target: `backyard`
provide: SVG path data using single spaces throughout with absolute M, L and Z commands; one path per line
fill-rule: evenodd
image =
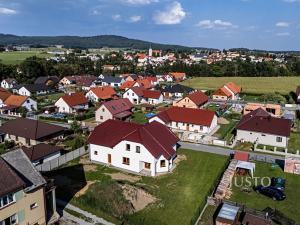
M 58 198 L 64 199 L 81 208 L 115 223 L 116 224 L 143 224 L 147 225 L 160 224 L 170 224 L 174 225 L 189 224 L 196 221 L 198 215 L 206 200 L 206 196 L 211 193 L 212 189 L 223 170 L 227 161 L 226 157 L 182 149 L 178 149 L 177 165 L 172 173 L 153 178 L 128 174 L 105 166 L 90 164 L 87 158 L 83 158 L 74 161 L 66 167 L 53 171 L 46 175 L 56 178 L 56 182 L 58 186 L 57 192 Z
M 287 94 L 292 91 L 295 91 L 297 84 L 300 83 L 300 77 L 199 77 L 188 79 L 181 84 L 198 89 L 203 90 L 215 90 L 222 86 L 230 81 L 242 86 L 243 92 L 261 94 L 278 92 L 282 94 Z
M 298 222 L 300 221 L 300 200 L 299 202 L 300 190 L 299 188 L 300 184 L 300 176 L 286 173 L 278 166 L 266 163 L 256 162 L 256 169 L 253 176 L 258 177 L 259 184 L 262 177 L 268 177 L 282 177 L 286 179 L 286 188 L 285 193 L 287 197 L 282 201 L 275 201 L 265 196 L 252 191 L 249 193 L 243 192 L 241 187 L 237 187 L 233 185 L 233 193 L 230 199 L 232 201 L 244 204 L 246 204 L 247 207 L 259 210 L 263 210 L 268 207 L 275 208 L 290 218 Z M 242 178 L 238 176 L 236 184 L 242 184 Z M 265 178 L 263 183 L 267 183 L 266 178 Z M 251 183 L 254 185 L 254 178 Z

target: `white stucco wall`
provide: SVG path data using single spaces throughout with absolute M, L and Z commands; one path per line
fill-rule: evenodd
M 259 144 L 268 145 L 287 148 L 286 147 L 288 146 L 288 139 L 287 137 L 279 136 L 268 134 L 256 132 L 252 132 L 238 129 L 237 132 L 236 139 L 239 140 L 244 140 L 244 141 L 253 143 L 256 142 Z M 282 138 L 282 142 L 277 142 L 277 137 L 281 137 Z
M 172 160 L 168 161 L 162 155 L 157 159 L 142 145 L 138 143 L 126 141 L 122 141 L 111 149 L 107 147 L 91 144 L 89 145 L 90 149 L 90 157 L 91 161 L 93 161 L 101 163 L 108 164 L 108 155 L 111 154 L 111 165 L 115 167 L 123 169 L 137 173 L 139 173 L 143 170 L 149 171 L 151 174 L 151 176 L 155 176 L 159 172 L 167 172 L 171 168 L 173 164 Z M 130 162 L 130 165 L 123 164 L 123 157 L 129 158 Z M 166 167 L 160 167 L 160 160 L 165 160 Z M 144 166 L 145 162 L 151 164 L 150 170 L 146 169 Z M 136 153 L 136 146 L 140 146 L 140 153 Z M 126 149 L 126 144 L 130 144 L 130 149 L 128 152 Z
M 30 98 L 28 98 L 22 105 L 22 107 L 25 107 L 28 111 L 37 110 L 37 102 Z
M 112 115 L 107 108 L 103 105 L 101 106 L 96 110 L 95 114 L 95 118 L 96 122 L 101 123 L 105 122 L 106 120 L 113 119 L 113 116 Z

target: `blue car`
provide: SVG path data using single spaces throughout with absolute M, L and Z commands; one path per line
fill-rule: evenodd
M 284 193 L 280 190 L 277 189 L 277 188 L 270 186 L 265 187 L 261 185 L 259 185 L 255 187 L 255 190 L 256 192 L 264 195 L 271 198 L 276 201 L 280 201 L 285 199 L 286 197 Z

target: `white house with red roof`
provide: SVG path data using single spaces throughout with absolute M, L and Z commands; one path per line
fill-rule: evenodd
M 139 104 L 146 103 L 154 105 L 159 104 L 163 102 L 163 96 L 161 92 L 156 90 L 150 90 L 146 89 L 143 87 L 133 87 L 131 88 L 126 90 L 123 95 L 123 98 L 125 98 L 129 99 L 130 102 L 134 104 Z
M 75 113 L 79 110 L 84 110 L 88 109 L 88 100 L 82 92 L 78 92 L 78 93 L 67 94 L 61 97 L 55 104 L 55 105 L 58 109 L 58 112 L 62 113 L 66 113 L 70 114 Z
M 102 103 L 100 107 L 96 110 L 95 114 L 95 118 L 96 122 L 101 123 L 102 123 L 110 119 L 123 120 L 125 120 L 129 118 L 132 114 L 133 104 L 127 99 L 116 99 L 118 100 L 113 100 L 106 102 Z
M 202 134 L 208 134 L 212 132 L 217 126 L 217 117 L 214 112 L 210 110 L 198 109 L 178 107 L 172 107 L 168 109 L 159 113 L 155 116 L 149 119 L 149 123 L 150 122 L 156 121 L 165 125 L 172 129 L 174 132 L 183 131 L 192 132 Z
M 179 140 L 167 127 L 159 123 L 154 122 L 143 125 L 116 120 L 107 120 L 107 121 L 97 126 L 88 139 L 90 154 L 90 161 L 112 166 L 131 172 L 154 176 L 160 173 L 168 172 L 172 169 L 174 160 L 176 158 L 177 144 Z
M 238 86 L 232 82 L 229 82 L 222 87 L 215 91 L 212 96 L 213 99 L 216 100 L 224 101 L 229 100 L 234 100 L 238 99 L 239 95 L 239 94 L 241 91 L 242 90 L 240 86 Z

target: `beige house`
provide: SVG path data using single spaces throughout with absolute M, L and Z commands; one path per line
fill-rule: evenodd
M 259 108 L 261 108 L 268 112 L 274 116 L 279 117 L 281 114 L 281 106 L 276 104 L 269 104 L 253 103 L 250 103 L 246 104 L 243 111 L 243 115 L 246 115 L 251 112 Z
M 0 188 L 0 225 L 12 225 L 16 224 L 20 225 L 37 224 L 42 225 L 55 222 L 60 218 L 56 211 L 55 191 L 53 190 L 46 194 L 46 190 L 47 182 L 35 168 L 22 150 L 18 149 L 19 150 L 12 151 L 0 156 L 0 181 L 1 179 Z M 52 207 L 46 209 L 47 205 Z M 45 202 L 49 200 L 49 202 Z
M 26 146 L 32 146 L 41 143 L 49 141 L 53 139 L 58 139 L 63 138 L 64 133 L 66 128 L 59 126 L 35 120 L 23 118 L 17 118 L 17 119 L 9 121 L 4 124 L 0 127 L 0 132 L 5 134 L 4 140 L 13 141 L 19 144 Z
M 208 96 L 206 96 L 203 92 L 199 91 L 197 91 L 177 101 L 173 101 L 173 106 L 187 108 L 195 108 L 193 109 L 201 108 L 207 101 L 208 103 Z

